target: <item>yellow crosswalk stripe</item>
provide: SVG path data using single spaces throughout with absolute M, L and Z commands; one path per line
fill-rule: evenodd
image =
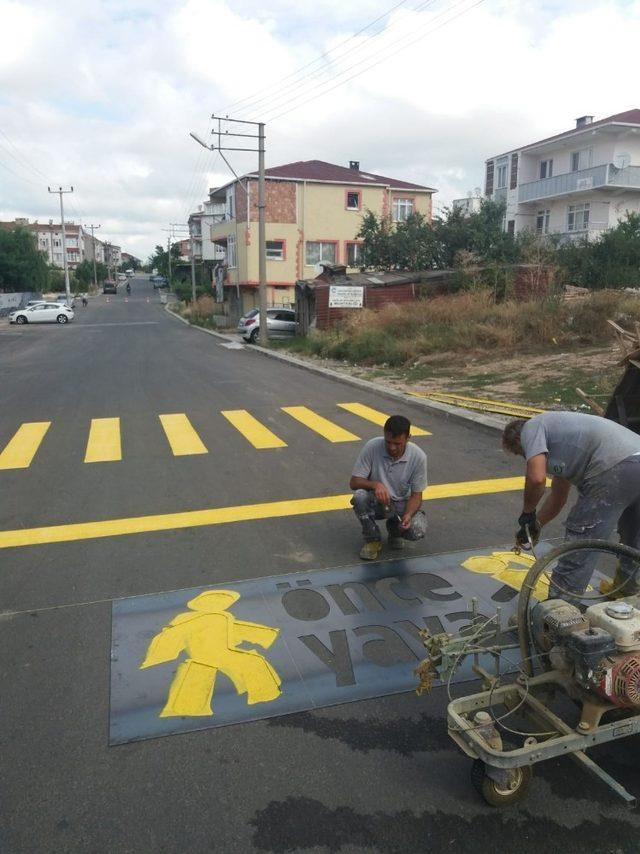
M 0 470 L 17 469 L 29 467 L 51 423 L 52 422 L 32 422 L 22 424 L 0 455 Z
M 360 403 L 338 403 L 337 406 L 377 425 L 384 426 L 385 423 L 389 416 L 386 414 Z M 425 430 L 412 424 L 411 427 L 411 436 L 428 436 L 433 434 Z
M 282 407 L 282 410 L 304 425 L 333 443 L 352 441 L 357 441 L 361 438 L 319 415 L 308 408 L 303 406 L 297 406 L 295 407 Z
M 172 451 L 175 456 L 206 454 L 208 450 L 201 440 L 191 423 L 185 414 L 164 414 L 159 416 L 163 428 Z
M 266 449 L 286 447 L 286 443 L 255 418 L 247 410 L 228 410 L 220 412 L 256 449 Z
M 117 461 L 122 460 L 120 425 L 120 418 L 102 418 L 92 419 L 90 429 L 84 461 L 86 463 Z

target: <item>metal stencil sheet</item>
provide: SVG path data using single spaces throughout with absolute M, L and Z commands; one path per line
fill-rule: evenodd
M 110 744 L 114 744 L 249 721 L 411 690 L 416 687 L 415 667 L 425 652 L 417 632 L 424 628 L 455 633 L 470 619 L 470 600 L 475 596 L 480 613 L 490 617 L 500 605 L 504 622 L 514 612 L 517 594 L 512 581 L 526 575 L 526 567 L 510 562 L 506 547 L 282 575 L 115 600 L 112 609 Z M 508 561 L 507 574 L 492 571 L 494 554 Z M 455 682 L 472 678 L 468 665 L 457 671 Z M 474 571 L 462 566 L 474 557 Z

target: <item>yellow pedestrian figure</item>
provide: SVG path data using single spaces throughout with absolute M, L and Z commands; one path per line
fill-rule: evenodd
M 189 611 L 179 614 L 152 639 L 140 669 L 174 660 L 184 651 L 188 657 L 178 667 L 171 685 L 167 702 L 159 717 L 186 716 L 213 716 L 212 700 L 217 672 L 222 672 L 232 681 L 238 694 L 245 694 L 248 705 L 272 701 L 281 695 L 281 680 L 272 665 L 258 651 L 238 648 L 243 641 L 256 644 L 266 649 L 271 646 L 281 630 L 264 625 L 238 620 L 227 611 L 241 596 L 234 590 L 210 590 L 200 594 L 187 603 Z

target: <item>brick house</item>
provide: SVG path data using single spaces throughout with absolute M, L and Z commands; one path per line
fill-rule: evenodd
M 321 264 L 342 264 L 353 272 L 362 266 L 362 242 L 356 239 L 364 213 L 370 210 L 380 216 L 390 216 L 395 222 L 405 220 L 411 213 L 419 212 L 431 221 L 433 188 L 365 172 L 353 160 L 347 168 L 318 160 L 294 162 L 266 170 L 266 216 L 267 302 L 269 306 L 292 306 L 295 301 L 295 282 L 318 274 Z M 237 303 L 237 312 L 244 312 L 258 305 L 258 180 L 255 172 L 210 191 L 208 206 L 213 213 L 209 234 L 203 234 L 203 247 L 207 239 L 224 249 L 226 266 L 225 293 L 231 303 Z

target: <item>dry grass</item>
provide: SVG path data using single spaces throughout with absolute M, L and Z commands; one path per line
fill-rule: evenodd
M 365 310 L 355 313 L 336 328 L 323 333 L 318 332 L 306 339 L 296 339 L 293 346 L 325 357 L 346 360 L 354 364 L 400 366 L 437 353 L 479 352 L 512 354 L 591 345 L 611 342 L 611 330 L 607 323 L 608 317 L 626 326 L 640 319 L 640 299 L 615 291 L 598 291 L 584 300 L 567 303 L 554 299 L 542 301 L 496 303 L 489 292 L 477 292 L 436 298 L 406 305 L 390 305 L 379 311 Z

